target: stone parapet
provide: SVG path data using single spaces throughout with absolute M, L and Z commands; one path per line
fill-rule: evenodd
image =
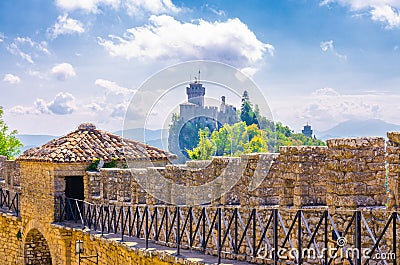
M 387 155 L 386 159 L 388 164 L 388 185 L 389 189 L 388 196 L 388 208 L 400 207 L 400 132 L 388 132 L 387 135 L 388 139 L 386 149 Z
M 297 207 L 312 205 L 326 205 L 326 163 L 328 150 L 327 147 L 307 146 L 291 146 L 289 147 L 281 147 L 279 159 L 280 161 L 280 169 L 279 173 L 281 178 L 285 181 L 286 185 L 283 191 L 281 205 L 293 205 Z
M 354 208 L 360 206 L 375 206 L 384 205 L 386 201 L 385 178 L 385 142 L 384 138 L 376 137 L 370 137 L 368 138 L 353 138 L 333 139 L 327 140 L 328 151 L 327 156 L 327 180 L 326 184 L 327 192 L 327 204 L 329 207 L 342 208 Z

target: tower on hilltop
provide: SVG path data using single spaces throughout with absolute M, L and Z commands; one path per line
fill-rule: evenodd
M 302 131 L 302 133 L 304 136 L 312 138 L 313 130 L 312 130 L 310 125 L 307 123 L 304 127 Z
M 191 103 L 195 104 L 201 107 L 204 107 L 204 100 L 205 92 L 205 88 L 200 82 L 200 70 L 198 78 L 196 77 L 195 76 L 195 81 L 190 83 L 189 86 L 190 87 L 186 87 L 186 91 L 188 98 L 188 102 Z

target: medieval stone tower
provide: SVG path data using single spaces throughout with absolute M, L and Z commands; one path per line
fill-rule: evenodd
M 191 125 L 195 127 L 202 128 L 208 127 L 212 131 L 220 128 L 225 124 L 233 124 L 239 121 L 239 118 L 237 112 L 236 107 L 226 104 L 226 96 L 221 96 L 220 106 L 205 106 L 206 87 L 196 78 L 195 81 L 191 82 L 187 88 L 186 86 L 187 102 L 180 104 L 179 116 L 180 118 L 180 128 L 175 128 L 175 132 L 170 131 L 168 142 L 169 150 L 173 153 L 178 155 L 177 163 L 183 163 L 186 159 L 184 153 L 186 149 L 190 149 L 193 147 L 182 144 L 182 139 L 189 138 L 198 137 L 198 135 L 185 135 L 185 126 Z

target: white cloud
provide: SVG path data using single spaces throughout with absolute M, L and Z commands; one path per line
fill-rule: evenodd
M 241 71 L 241 72 L 250 77 L 252 77 L 258 70 L 257 68 L 251 67 L 244 67 L 246 68 L 242 68 Z
M 60 63 L 62 64 L 55 65 L 51 70 L 51 74 L 56 78 L 61 81 L 63 81 L 71 77 L 77 76 L 76 75 L 75 71 L 72 65 L 68 63 Z
M 338 96 L 340 95 L 336 90 L 332 88 L 327 87 L 325 88 L 318 89 L 311 94 L 314 96 Z
M 101 6 L 108 6 L 114 9 L 123 8 L 129 15 L 134 16 L 141 16 L 146 13 L 153 14 L 157 14 L 176 13 L 182 10 L 173 4 L 171 0 L 83 0 L 56 0 L 56 6 L 66 11 L 82 10 L 89 13 L 98 13 Z
M 127 110 L 127 104 L 122 103 L 117 105 L 113 108 L 111 115 L 111 117 L 118 118 L 124 118 Z
M 87 108 L 88 109 L 93 112 L 97 112 L 105 110 L 104 109 L 101 105 L 94 102 L 92 103 L 91 103 L 86 106 Z
M 330 41 L 325 41 L 320 43 L 320 47 L 323 52 L 327 52 L 329 51 L 333 53 L 336 57 L 343 61 L 347 60 L 347 56 L 339 53 L 335 50 L 334 45 L 334 41 L 332 40 L 328 40 Z
M 320 5 L 328 5 L 334 3 L 350 7 L 351 10 L 357 13 L 368 12 L 370 15 L 372 20 L 383 23 L 387 29 L 400 28 L 400 0 L 325 0 L 321 2 L 320 1 Z
M 57 94 L 53 101 L 52 101 L 48 104 L 47 105 L 48 109 L 53 113 L 59 115 L 71 114 L 75 109 L 75 100 L 74 96 L 69 93 L 66 93 L 62 92 L 58 94 Z
M 120 0 L 67 0 L 56 0 L 55 2 L 56 6 L 62 9 L 67 11 L 82 10 L 86 12 L 93 13 L 97 13 L 98 11 L 98 7 L 101 6 L 110 6 L 114 8 L 118 8 L 120 4 Z
M 16 37 L 14 41 L 19 44 L 28 44 L 30 47 L 35 48 L 39 51 L 46 54 L 50 54 L 50 53 L 47 48 L 48 45 L 46 41 L 36 42 L 31 39 L 32 38 L 26 37 Z
M 139 15 L 143 13 L 144 12 L 152 14 L 156 14 L 176 13 L 180 11 L 181 9 L 177 7 L 173 4 L 171 0 L 126 0 L 124 4 L 126 6 L 128 14 L 132 16 L 135 15 Z
M 332 88 L 322 88 L 315 91 L 308 96 L 306 96 L 297 102 L 293 102 L 293 107 L 289 110 L 296 110 L 296 119 L 306 122 L 308 121 L 313 123 L 315 128 L 317 128 L 321 131 L 331 128 L 336 124 L 351 119 L 365 120 L 368 119 L 382 119 L 395 121 L 400 113 L 400 108 L 396 107 L 400 98 L 399 94 L 376 93 L 372 92 L 353 94 L 341 94 Z M 293 112 L 290 117 L 293 119 Z
M 18 105 L 11 108 L 10 108 L 8 112 L 12 114 L 20 115 L 29 114 L 38 114 L 39 112 L 35 109 L 31 107 L 21 106 L 22 105 Z
M 35 108 L 33 109 L 39 112 L 37 113 L 49 114 L 51 113 L 48 108 L 48 105 L 45 100 L 38 98 L 34 103 Z
M 333 40 L 328 41 L 322 42 L 321 42 L 320 46 L 321 50 L 325 52 L 329 50 L 333 50 Z
M 20 50 L 18 46 L 14 43 L 11 43 L 8 47 L 7 45 L 7 49 L 11 54 L 20 56 L 21 58 L 30 63 L 33 64 L 34 62 L 31 56 L 31 55 L 28 54 Z
M 5 39 L 4 33 L 0 32 L 0 43 L 4 41 L 4 37 Z
M 207 5 L 205 6 L 208 7 L 209 10 L 216 15 L 221 16 L 226 16 L 226 14 L 224 10 L 218 10 L 214 8 L 210 7 Z
M 167 15 L 155 16 L 154 15 L 149 18 L 150 24 L 139 27 L 128 29 L 122 37 L 110 35 L 108 40 L 99 37 L 99 44 L 105 47 L 111 55 L 116 56 L 124 57 L 128 59 L 135 58 L 145 60 L 149 59 L 156 60 L 174 60 L 207 59 L 220 61 L 231 64 L 241 68 L 252 66 L 256 63 L 260 62 L 266 53 L 273 54 L 274 48 L 272 45 L 264 43 L 257 39 L 256 35 L 242 22 L 237 18 L 228 20 L 224 22 L 209 22 L 201 19 L 192 23 L 181 22 L 176 20 L 172 17 Z
M 40 72 L 40 71 L 29 69 L 27 73 L 28 73 L 28 75 L 39 78 L 40 79 L 44 79 L 46 76 L 46 74 Z
M 18 76 L 11 74 L 5 74 L 4 78 L 3 79 L 4 82 L 8 82 L 10 84 L 17 84 L 21 82 L 20 76 L 19 78 Z
M 47 48 L 48 44 L 44 41 L 40 42 L 36 42 L 31 39 L 32 38 L 26 37 L 18 37 L 14 39 L 14 40 L 11 44 L 6 47 L 7 49 L 11 54 L 19 56 L 26 61 L 32 64 L 34 63 L 33 58 L 32 60 L 32 55 L 37 56 L 35 57 L 40 56 L 35 52 L 39 51 L 41 53 L 48 55 L 50 54 L 49 50 Z M 30 53 L 23 51 L 28 49 Z M 20 47 L 22 46 L 23 48 Z
M 63 115 L 70 114 L 76 109 L 75 104 L 75 97 L 69 93 L 62 92 L 57 94 L 53 100 L 47 103 L 46 101 L 40 98 L 36 99 L 32 107 L 28 106 L 23 106 L 19 105 L 14 107 L 9 110 L 9 113 L 22 115 L 23 114 L 50 114 Z
M 71 34 L 77 33 L 80 34 L 84 32 L 85 30 L 83 25 L 80 21 L 70 18 L 69 19 L 67 14 L 62 15 L 64 16 L 59 16 L 57 19 L 57 23 L 52 27 L 47 30 L 49 34 L 50 34 L 52 38 L 56 38 L 60 35 Z
M 102 79 L 98 79 L 96 80 L 95 81 L 95 85 L 99 86 L 106 89 L 106 95 L 110 94 L 111 93 L 122 96 L 130 96 L 136 91 L 134 90 L 120 86 L 116 83 L 108 80 Z
M 388 5 L 383 5 L 385 6 L 378 6 L 371 10 L 372 19 L 383 23 L 386 24 L 386 28 L 389 29 L 400 27 L 400 18 L 399 9 L 397 9 Z

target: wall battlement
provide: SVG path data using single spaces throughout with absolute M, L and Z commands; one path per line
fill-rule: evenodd
M 332 215 L 339 230 L 343 232 L 355 209 L 361 211 L 374 235 L 380 234 L 393 209 L 399 205 L 400 143 L 400 133 L 388 133 L 388 140 L 381 138 L 352 138 L 327 140 L 327 147 L 311 147 L 307 146 L 281 147 L 279 154 L 264 153 L 243 155 L 238 158 L 216 157 L 209 161 L 190 161 L 183 165 L 171 165 L 129 169 L 102 169 L 98 172 L 86 172 L 86 163 L 58 163 L 23 161 L 9 161 L 0 156 L 0 188 L 20 192 L 20 213 L 18 217 L 4 213 L 0 213 L 0 256 L 4 257 L 5 264 L 34 264 L 35 260 L 52 260 L 53 265 L 73 265 L 78 264 L 73 247 L 74 241 L 84 239 L 89 254 L 100 253 L 100 264 L 125 264 L 142 260 L 143 256 L 137 251 L 132 251 L 111 240 L 95 238 L 84 232 L 56 224 L 61 203 L 59 198 L 65 197 L 67 178 L 83 177 L 85 200 L 108 208 L 109 204 L 127 207 L 140 204 L 154 205 L 162 203 L 144 191 L 135 179 L 145 179 L 150 176 L 160 176 L 182 185 L 201 186 L 221 176 L 239 178 L 232 189 L 221 197 L 214 200 L 209 207 L 210 211 L 223 204 L 224 216 L 232 216 L 236 209 L 241 212 L 241 217 L 244 224 L 250 220 L 252 211 L 257 210 L 260 214 L 260 219 L 265 223 L 273 209 L 278 209 L 282 214 L 282 223 L 289 228 L 299 209 L 304 209 L 304 218 L 308 220 L 310 227 L 315 227 L 320 219 L 317 215 L 313 216 L 313 211 L 321 213 L 327 209 Z M 198 194 L 181 194 L 180 190 L 167 185 L 163 186 L 152 182 L 155 188 L 174 198 L 177 204 L 190 204 Z M 160 253 L 148 260 L 146 264 L 167 264 Z M 387 250 L 394 248 L 390 236 L 385 236 L 381 242 Z M 204 195 L 213 197 L 219 192 L 218 187 Z M 284 228 L 278 230 L 280 240 L 285 237 Z M 255 232 L 258 240 L 262 233 L 259 225 Z M 363 228 L 362 238 L 368 238 L 369 232 Z M 239 250 L 245 253 L 250 250 L 249 244 Z M 291 231 L 291 238 L 296 241 L 296 232 Z M 308 234 L 304 225 L 302 229 L 303 236 Z M 321 241 L 322 235 L 318 233 L 317 240 Z M 182 258 L 181 263 L 191 264 Z M 196 218 L 200 219 L 198 208 Z M 271 230 L 266 234 L 271 238 Z M 210 249 L 210 253 L 215 253 L 215 249 Z M 368 240 L 362 244 L 369 244 Z
M 87 173 L 86 182 L 90 192 L 86 194 L 86 199 L 92 201 L 141 202 L 153 203 L 157 201 L 143 191 L 135 180 L 141 176 L 163 177 L 181 185 L 199 186 L 218 178 L 224 171 L 230 161 L 236 161 L 236 165 L 229 169 L 241 175 L 233 189 L 212 204 L 237 205 L 237 204 L 254 206 L 270 205 L 293 206 L 297 207 L 323 205 L 336 208 L 348 208 L 353 209 L 359 206 L 383 206 L 388 203 L 390 207 L 398 205 L 399 189 L 400 155 L 400 133 L 389 133 L 387 142 L 382 138 L 375 137 L 334 139 L 328 140 L 326 147 L 300 146 L 280 147 L 280 154 L 255 154 L 243 155 L 239 158 L 215 157 L 210 161 L 190 161 L 182 165 L 167 165 L 163 167 L 153 167 L 131 170 L 132 175 L 128 174 L 130 170 L 102 169 L 97 173 Z M 158 187 L 166 193 L 175 193 L 168 187 Z M 190 199 L 182 199 L 181 204 L 190 204 Z M 390 192 L 387 193 L 386 182 L 388 182 Z M 386 162 L 388 173 L 386 177 Z

